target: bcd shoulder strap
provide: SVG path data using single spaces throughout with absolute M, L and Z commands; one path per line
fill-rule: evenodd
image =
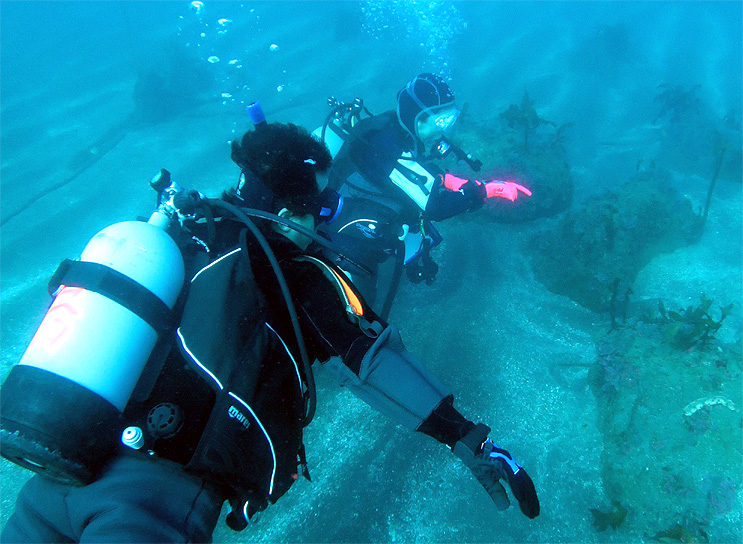
M 265 320 L 265 301 L 255 283 L 245 249 L 237 247 L 210 263 L 195 274 L 190 283 L 189 293 L 177 332 L 180 343 L 187 356 L 212 384 L 214 390 L 221 390 L 235 373 L 235 362 L 239 357 L 241 351 L 262 326 Z
M 301 384 L 297 384 L 298 372 L 289 357 L 272 356 L 274 348 L 281 352 L 281 341 L 266 323 L 265 300 L 253 276 L 243 234 L 240 245 L 198 271 L 191 280 L 189 294 L 177 334 L 184 355 L 216 392 L 215 403 L 195 451 L 187 467 L 192 472 L 213 474 L 233 490 L 235 504 L 249 502 L 259 511 L 285 493 L 295 480 L 297 471 L 297 457 L 302 445 L 302 419 L 304 407 Z

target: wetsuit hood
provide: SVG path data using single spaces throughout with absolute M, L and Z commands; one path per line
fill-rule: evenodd
M 421 151 L 422 143 L 416 132 L 416 121 L 424 114 L 433 114 L 454 105 L 454 95 L 446 82 L 438 76 L 430 73 L 424 73 L 417 76 L 398 92 L 396 113 L 399 123 L 412 138 L 415 143 L 416 155 Z

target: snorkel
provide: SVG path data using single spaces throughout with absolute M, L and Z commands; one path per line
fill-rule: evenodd
M 258 129 L 267 125 L 266 117 L 258 101 L 254 101 L 246 106 L 247 113 L 250 119 L 255 128 Z

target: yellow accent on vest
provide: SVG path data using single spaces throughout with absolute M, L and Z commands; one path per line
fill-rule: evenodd
M 364 315 L 364 311 L 363 306 L 360 300 L 343 276 L 319 259 L 307 255 L 296 258 L 296 260 L 311 261 L 321 268 L 324 272 L 325 276 L 334 281 L 336 285 L 336 289 L 342 298 L 348 313 L 361 317 Z
M 353 291 L 344 278 L 336 271 L 331 269 L 331 270 L 343 287 L 343 290 L 349 304 L 348 304 L 357 316 L 363 316 L 363 306 L 361 302 L 357 296 Z

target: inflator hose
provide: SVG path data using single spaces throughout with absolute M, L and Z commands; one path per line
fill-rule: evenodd
M 286 226 L 306 236 L 333 253 L 339 256 L 342 260 L 346 261 L 364 273 L 369 276 L 375 275 L 369 268 L 355 261 L 347 256 L 337 247 L 330 241 L 317 233 L 294 222 L 272 213 L 256 209 L 239 207 L 238 209 L 242 211 L 248 216 L 261 218 L 276 223 Z

